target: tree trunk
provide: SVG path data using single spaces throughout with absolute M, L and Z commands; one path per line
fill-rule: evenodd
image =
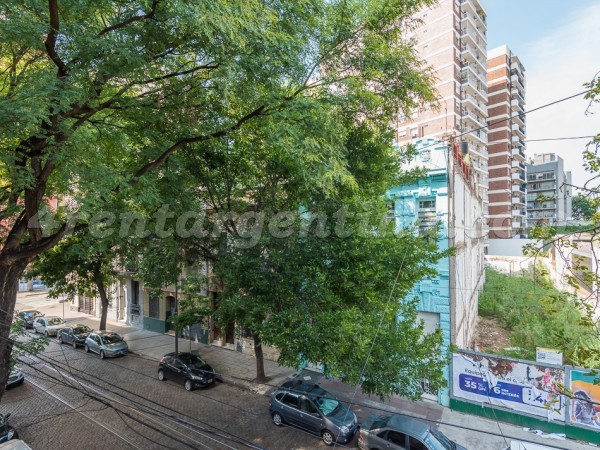
M 9 374 L 10 353 L 12 349 L 12 344 L 9 339 L 10 332 L 18 290 L 19 280 L 28 263 L 28 259 L 25 259 L 11 264 L 0 262 L 0 400 L 2 397 L 5 389 Z
M 256 368 L 257 372 L 256 377 L 256 381 L 262 383 L 268 381 L 268 379 L 265 374 L 264 365 L 264 359 L 263 355 L 262 344 L 260 338 L 256 333 L 253 336 L 255 356 L 256 360 Z
M 108 307 L 109 303 L 103 279 L 100 275 L 95 281 L 101 301 L 101 316 L 99 328 L 99 331 L 106 330 L 107 312 Z

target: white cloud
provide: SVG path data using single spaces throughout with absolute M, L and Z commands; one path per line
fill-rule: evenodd
M 578 11 L 564 25 L 551 31 L 543 38 L 525 45 L 523 54 L 519 55 L 526 69 L 526 98 L 528 110 L 577 93 L 584 90 L 583 84 L 590 81 L 600 69 L 600 35 L 597 31 L 600 20 L 600 3 Z M 527 115 L 527 139 L 534 139 L 594 135 L 600 132 L 600 103 L 593 107 L 594 115 L 584 115 L 589 102 L 581 96 L 540 110 Z M 562 141 L 530 142 L 527 147 L 527 155 L 532 158 L 535 153 L 556 153 L 565 160 L 565 170 L 572 172 L 573 184 L 580 185 L 591 176 L 583 168 L 582 154 L 588 140 L 566 140 Z

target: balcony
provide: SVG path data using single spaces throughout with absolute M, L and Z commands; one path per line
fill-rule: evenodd
M 515 205 L 525 205 L 525 200 L 518 196 L 514 196 L 513 198 L 512 196 L 512 204 Z
M 512 191 L 513 193 L 520 192 L 524 193 L 526 192 L 526 188 L 521 185 L 523 184 L 513 184 L 512 187 Z
M 476 46 L 463 44 L 461 47 L 461 59 L 466 60 L 469 62 L 480 66 L 480 69 L 485 72 L 487 62 L 484 56 L 483 57 L 484 53 Z
M 486 73 L 479 68 L 478 65 L 472 62 L 464 61 L 461 64 L 461 68 L 462 74 L 471 74 L 475 76 L 479 81 L 482 85 L 487 86 L 487 82 Z
M 515 228 L 522 228 L 522 225 L 520 221 L 513 221 L 512 223 L 512 227 Z
M 464 73 L 461 77 L 461 85 L 465 88 L 466 92 L 475 96 L 479 95 L 483 101 L 487 103 L 487 90 L 486 86 L 481 83 L 477 78 L 470 74 L 466 75 Z
M 485 119 L 479 116 L 473 112 L 469 110 L 463 108 L 461 111 L 462 118 L 465 119 L 469 119 L 475 122 L 476 128 L 482 127 L 486 127 L 486 123 Z
M 515 172 L 511 174 L 511 178 L 513 181 L 524 182 L 525 182 L 525 178 L 523 174 L 516 172 Z
M 525 154 L 522 149 L 518 148 L 513 148 L 512 151 L 512 156 L 518 158 L 522 158 L 524 161 L 526 158 Z
M 514 115 L 512 116 L 512 120 L 519 126 L 525 127 L 524 115 L 520 115 L 520 114 L 518 115 Z
M 463 96 L 462 102 L 464 106 L 469 106 L 472 108 L 477 110 L 483 116 L 487 116 L 487 108 L 485 104 L 477 99 L 475 96 L 465 93 Z
M 515 135 L 522 139 L 525 139 L 525 130 L 521 127 L 514 127 L 513 126 L 512 131 L 514 133 L 513 137 Z
M 476 5 L 472 0 L 460 0 L 461 9 L 461 13 L 469 13 L 473 15 L 476 22 L 480 24 L 483 29 L 486 29 L 485 17 L 483 13 Z
M 525 99 L 522 93 L 517 87 L 513 86 L 511 89 L 511 96 L 519 99 L 523 102 L 525 103 Z
M 461 21 L 460 39 L 463 44 L 471 45 L 478 48 L 482 55 L 484 55 L 487 53 L 485 49 L 486 48 L 485 37 L 480 37 L 476 27 L 474 22 L 470 21 L 466 22 L 463 18 Z
M 529 184 L 527 188 L 528 192 L 547 191 L 553 191 L 553 193 L 556 189 L 556 184 L 552 183 L 553 184 L 549 184 L 535 187 L 535 185 L 533 184 Z
M 516 75 L 511 75 L 511 83 L 518 88 L 523 89 L 525 89 L 523 80 L 517 75 L 515 74 Z
M 513 168 L 517 168 L 523 170 L 525 170 L 525 166 L 522 162 L 515 160 L 512 161 L 512 166 Z
M 512 211 L 512 216 L 515 217 L 521 217 L 525 215 L 525 209 L 523 208 L 513 208 Z
M 518 99 L 512 99 L 511 102 L 511 108 L 513 111 L 520 112 L 518 113 L 524 112 L 524 105 L 522 101 Z

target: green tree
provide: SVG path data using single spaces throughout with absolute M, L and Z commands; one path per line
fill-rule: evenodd
M 597 213 L 598 209 L 598 201 L 582 195 L 578 195 L 572 198 L 572 211 L 574 219 L 583 220 L 591 220 L 593 216 Z
M 535 227 L 532 231 L 532 237 L 537 240 L 537 244 L 529 244 L 524 247 L 524 253 L 535 257 L 544 255 L 551 246 L 556 258 L 561 258 L 564 266 L 563 280 L 577 294 L 570 296 L 551 297 L 547 302 L 549 314 L 563 313 L 577 318 L 578 328 L 586 330 L 587 335 L 579 337 L 575 343 L 569 342 L 568 337 L 571 332 L 567 330 L 557 330 L 558 336 L 562 341 L 566 350 L 576 364 L 591 367 L 597 367 L 600 360 L 600 349 L 597 338 L 600 334 L 600 324 L 596 312 L 600 306 L 600 276 L 597 263 L 600 232 L 600 216 L 597 212 L 597 206 L 600 202 L 600 185 L 597 180 L 600 173 L 600 134 L 597 134 L 584 151 L 584 166 L 590 174 L 590 178 L 581 185 L 572 185 L 580 192 L 579 196 L 573 199 L 573 212 L 590 221 L 589 224 L 570 231 L 543 224 Z M 591 114 L 593 109 L 600 101 L 600 76 L 596 75 L 593 80 L 585 85 L 588 91 L 585 96 L 589 103 L 586 113 Z M 591 258 L 581 254 L 578 249 L 590 254 Z M 569 313 L 569 309 L 575 310 Z
M 50 289 L 48 295 L 52 298 L 58 298 L 61 294 L 71 298 L 77 295 L 99 295 L 101 306 L 101 318 L 99 326 L 99 330 L 106 330 L 106 324 L 109 299 L 107 290 L 110 284 L 117 276 L 117 252 L 106 240 L 97 240 L 90 235 L 89 230 L 82 230 L 63 239 L 60 243 L 37 258 L 33 265 L 32 272 L 35 276 L 39 276 Z
M 115 201 L 150 203 L 167 170 L 165 163 L 180 157 L 195 158 L 210 154 L 210 164 L 218 166 L 232 136 L 252 138 L 255 133 L 268 135 L 272 152 L 279 152 L 281 163 L 292 161 L 320 174 L 319 184 L 326 187 L 341 179 L 352 185 L 341 150 L 345 142 L 337 115 L 342 111 L 359 123 L 366 117 L 390 120 L 388 104 L 406 111 L 434 98 L 431 75 L 416 58 L 413 46 L 402 35 L 416 9 L 432 2 L 428 0 L 276 1 L 253 0 L 241 2 L 214 0 L 207 2 L 136 0 L 124 3 L 102 0 L 93 2 L 8 0 L 0 3 L 0 124 L 0 220 L 2 227 L 0 258 L 0 308 L 10 317 L 15 307 L 17 281 L 28 264 L 73 231 L 83 229 L 99 219 Z M 9 322 L 0 322 L 0 396 L 7 378 Z M 46 199 L 57 199 L 68 204 L 73 215 L 50 218 L 43 214 Z M 252 168 L 263 164 L 257 157 Z

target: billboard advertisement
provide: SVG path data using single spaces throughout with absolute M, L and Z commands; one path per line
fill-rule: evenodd
M 452 393 L 454 397 L 505 408 L 554 420 L 564 421 L 565 415 L 565 398 L 558 393 L 561 386 L 565 386 L 565 371 L 561 368 L 556 368 L 469 352 L 469 353 L 453 353 L 453 366 Z
M 570 416 L 570 421 L 577 424 L 586 426 L 600 430 L 600 385 L 594 383 L 598 383 L 598 375 L 590 371 L 571 369 L 570 374 L 571 390 L 573 397 L 571 401 Z

